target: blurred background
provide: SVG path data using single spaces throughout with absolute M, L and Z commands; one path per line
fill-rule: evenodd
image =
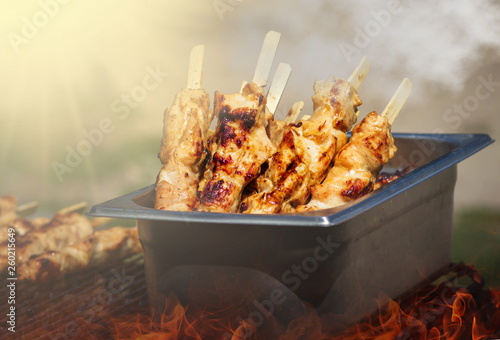
M 243 80 L 251 80 L 265 33 L 272 29 L 282 34 L 272 73 L 279 62 L 289 62 L 293 71 L 276 114 L 282 118 L 296 100 L 305 100 L 304 114 L 310 113 L 313 81 L 335 75 L 347 78 L 364 55 L 371 59 L 372 70 L 358 91 L 363 101 L 362 115 L 374 110 L 381 112 L 403 78 L 411 78 L 414 92 L 393 126 L 393 132 L 434 133 L 485 133 L 498 140 L 500 133 L 500 58 L 500 2 L 492 0 L 419 1 L 401 0 L 270 1 L 258 0 L 111 0 L 105 1 L 27 0 L 22 2 L 0 1 L 0 85 L 0 195 L 13 194 L 23 203 L 39 201 L 38 214 L 49 216 L 57 209 L 81 201 L 96 204 L 154 183 L 160 164 L 157 156 L 161 139 L 164 109 L 171 104 L 176 93 L 186 85 L 189 53 L 194 45 L 205 44 L 203 86 L 212 97 L 215 90 L 228 93 L 238 92 Z M 495 143 L 460 164 L 455 200 L 454 260 L 476 265 L 488 275 L 491 283 L 500 285 L 500 212 L 499 144 Z

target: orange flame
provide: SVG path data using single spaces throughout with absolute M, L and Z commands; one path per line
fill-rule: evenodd
M 434 298 L 427 302 L 417 301 L 420 306 L 412 306 L 410 313 L 405 313 L 400 305 L 395 301 L 391 300 L 380 309 L 379 315 L 352 327 L 339 334 L 333 334 L 330 315 L 319 316 L 313 308 L 307 309 L 305 315 L 290 322 L 286 329 L 274 329 L 271 338 L 279 340 L 319 339 L 338 340 L 391 340 L 396 338 L 418 340 L 456 340 L 466 338 L 470 338 L 474 340 L 485 340 L 495 331 L 479 321 L 475 315 L 476 309 L 473 297 L 467 292 L 460 290 L 455 293 L 452 301 L 438 303 Z M 189 308 L 184 308 L 174 296 L 168 298 L 169 307 L 165 311 L 158 322 L 154 322 L 152 317 L 140 316 L 132 321 L 125 321 L 115 320 L 114 339 L 160 340 L 167 339 L 183 339 L 190 340 L 213 339 L 242 340 L 268 338 L 248 320 L 241 320 L 235 325 L 228 321 L 235 316 L 226 315 L 224 319 L 213 319 L 210 314 L 204 315 L 198 315 L 196 321 L 189 321 Z M 500 293 L 495 292 L 493 296 L 498 297 Z M 382 301 L 388 301 L 385 297 Z M 500 310 L 496 313 L 500 316 Z

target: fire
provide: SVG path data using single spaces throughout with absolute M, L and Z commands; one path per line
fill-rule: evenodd
M 160 314 L 151 314 L 146 300 L 142 271 L 139 275 L 119 269 L 111 271 L 104 276 L 95 279 L 70 293 L 61 292 L 55 300 L 53 287 L 49 287 L 47 297 L 37 286 L 32 295 L 26 287 L 19 291 L 28 293 L 30 303 L 34 299 L 39 300 L 37 305 L 19 302 L 18 332 L 28 339 L 64 339 L 68 338 L 138 340 L 176 339 L 185 340 L 255 340 L 262 339 L 285 340 L 452 340 L 488 340 L 500 338 L 500 290 L 485 290 L 480 279 L 471 275 L 473 283 L 465 288 L 456 288 L 449 280 L 422 288 L 396 301 L 382 294 L 378 297 L 379 312 L 346 329 L 339 321 L 339 315 L 331 313 L 319 314 L 316 309 L 304 302 L 301 310 L 292 310 L 296 304 L 271 307 L 268 300 L 258 299 L 259 304 L 247 298 L 229 298 L 223 290 L 210 288 L 215 298 L 203 298 L 202 292 L 191 292 L 186 296 L 172 294 L 166 298 L 165 309 Z M 137 267 L 142 267 L 142 263 L 137 263 Z M 236 287 L 242 287 L 239 281 Z
M 381 295 L 379 314 L 344 331 L 335 335 L 335 324 L 331 322 L 333 315 L 318 315 L 313 308 L 306 309 L 303 316 L 290 322 L 286 328 L 280 329 L 277 322 L 272 325 L 276 328 L 269 331 L 269 325 L 263 326 L 265 332 L 254 326 L 252 319 L 240 320 L 236 323 L 229 321 L 234 319 L 234 315 L 220 315 L 218 319 L 211 315 L 191 315 L 190 307 L 183 307 L 176 297 L 172 295 L 168 299 L 169 306 L 161 316 L 160 321 L 153 321 L 153 318 L 143 315 L 131 321 L 114 320 L 114 339 L 156 340 L 161 339 L 220 339 L 235 340 L 260 339 L 297 340 L 301 339 L 350 340 L 390 340 L 394 339 L 429 340 L 457 340 L 462 339 L 485 340 L 498 330 L 500 318 L 500 311 L 497 303 L 496 320 L 491 323 L 482 322 L 473 296 L 464 290 L 458 290 L 448 297 L 449 292 L 436 289 L 418 297 L 413 305 L 406 305 L 407 301 L 398 302 Z M 498 303 L 499 292 L 491 292 L 493 302 Z

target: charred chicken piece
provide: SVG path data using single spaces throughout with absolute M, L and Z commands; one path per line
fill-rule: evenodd
M 84 240 L 62 248 L 57 250 L 47 251 L 32 257 L 26 262 L 22 263 L 19 267 L 19 273 L 21 279 L 44 283 L 54 280 L 68 274 L 72 274 L 86 269 L 108 265 L 124 259 L 128 257 L 141 252 L 141 245 L 135 228 L 114 227 L 106 230 L 97 231 Z
M 197 207 L 198 201 L 197 193 L 199 180 L 206 155 L 206 144 L 208 129 L 213 117 L 213 111 L 209 109 L 210 101 L 208 94 L 203 89 L 189 89 L 180 91 L 176 97 L 173 106 L 165 111 L 165 129 L 159 156 L 164 165 L 158 175 L 156 182 L 156 191 L 155 208 L 163 210 L 190 211 Z
M 200 203 L 198 207 L 198 211 L 221 212 L 237 212 L 241 198 L 243 188 L 255 178 L 260 172 L 261 166 L 276 150 L 266 132 L 267 121 L 265 112 L 266 98 L 261 87 L 254 83 L 247 83 L 243 89 L 242 94 L 227 95 L 216 92 L 214 98 L 214 110 L 218 118 L 218 122 L 215 132 L 211 137 L 209 149 L 210 159 L 206 166 L 205 172 L 199 188 Z
M 256 180 L 257 192 L 245 198 L 241 204 L 239 212 L 269 214 L 282 212 L 285 207 L 305 204 L 308 197 L 311 186 L 321 183 L 332 163 L 336 153 L 347 141 L 346 133 L 356 121 L 356 108 L 362 103 L 358 95 L 349 82 L 337 77 L 330 77 L 329 79 L 315 82 L 313 100 L 314 114 L 307 120 L 301 120 L 296 124 L 291 124 L 286 127 L 277 151 L 269 162 L 266 172 Z
M 402 170 L 397 170 L 393 172 L 380 172 L 377 177 L 375 182 L 374 189 L 375 190 L 401 177 L 410 171 L 411 167 L 410 166 Z
M 38 217 L 30 220 L 23 218 L 18 218 L 4 225 L 0 225 L 0 230 L 3 230 L 0 233 L 0 242 L 5 243 L 8 237 L 7 229 L 12 228 L 15 230 L 16 238 L 25 236 L 29 232 L 38 230 L 42 226 L 48 223 L 50 220 L 44 217 Z
M 57 213 L 50 222 L 40 227 L 38 230 L 30 232 L 22 238 L 16 240 L 16 260 L 18 264 L 25 262 L 32 256 L 39 254 L 47 250 L 59 249 L 70 244 L 80 241 L 89 235 L 94 231 L 91 223 L 85 216 L 75 213 L 65 214 Z M 7 261 L 6 257 L 0 257 L 0 270 L 4 270 L 7 266 Z M 7 254 L 6 250 L 2 253 Z M 6 248 L 6 244 L 2 245 Z
M 338 206 L 356 199 L 372 191 L 374 187 L 376 178 L 381 169 L 394 155 L 397 149 L 392 136 L 388 120 L 375 112 L 371 112 L 359 123 L 353 128 L 352 136 L 347 144 L 337 154 L 334 161 L 334 165 L 329 171 L 323 182 L 311 188 L 311 199 L 309 203 L 297 207 L 295 211 L 300 212 L 330 208 Z

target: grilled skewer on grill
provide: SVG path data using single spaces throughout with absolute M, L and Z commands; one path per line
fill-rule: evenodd
M 16 260 L 18 264 L 25 262 L 33 255 L 39 254 L 47 250 L 59 249 L 70 244 L 80 241 L 89 235 L 93 233 L 93 227 L 90 221 L 83 215 L 75 213 L 66 214 L 56 213 L 50 222 L 41 226 L 36 230 L 30 232 L 24 237 L 16 239 Z M 7 266 L 7 257 L 0 257 L 0 271 L 4 270 Z M 7 244 L 2 244 L 3 254 L 7 254 Z
M 48 282 L 66 275 L 75 273 L 82 270 L 107 265 L 141 252 L 141 247 L 136 228 L 131 228 L 114 227 L 106 230 L 97 231 L 83 240 L 56 250 L 49 250 L 37 255 L 32 256 L 28 261 L 22 263 L 19 267 L 18 272 L 20 275 L 20 279 L 41 282 Z

